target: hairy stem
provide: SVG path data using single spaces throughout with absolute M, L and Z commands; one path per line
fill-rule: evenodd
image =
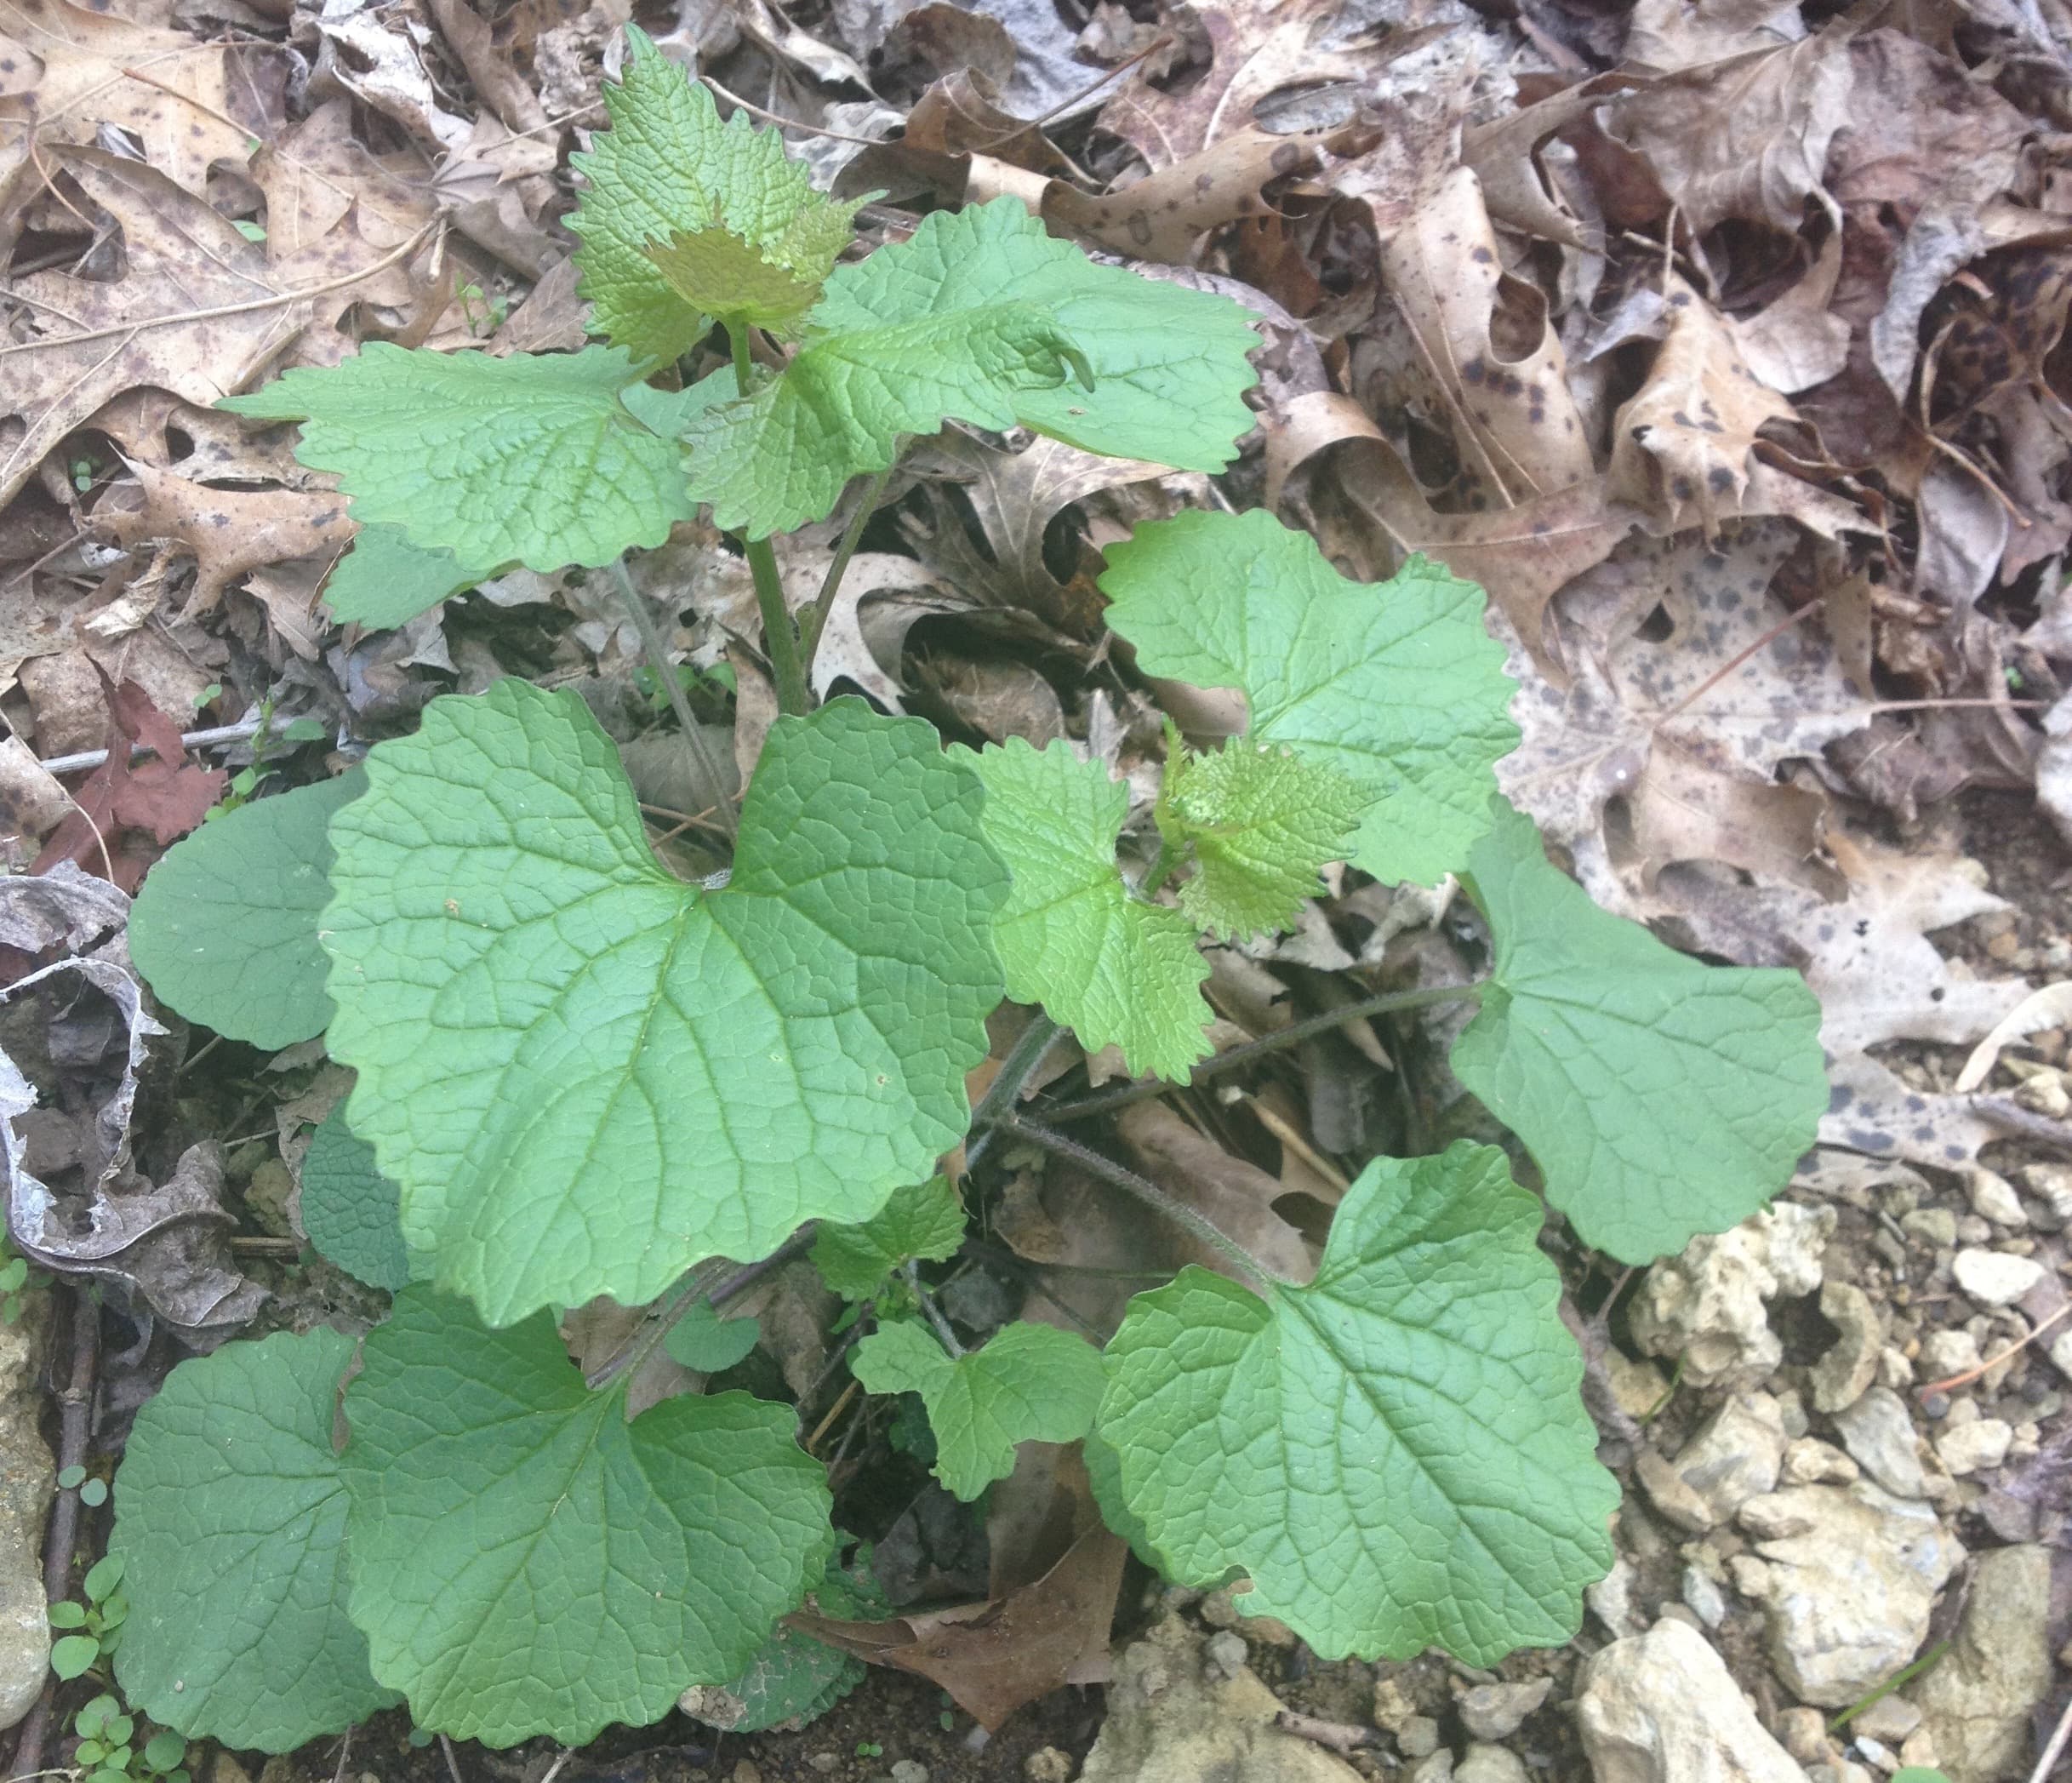
M 995 1127 L 1027 1140 L 1143 1203 L 1223 1255 L 1269 1294 L 1281 1278 L 1197 1211 L 1184 1205 L 1151 1181 L 1090 1148 L 1040 1123 L 1010 1115 L 996 1117 Z
M 769 540 L 744 539 L 740 541 L 751 571 L 779 709 L 783 713 L 803 717 L 810 709 L 808 685 L 801 663 L 798 637 L 785 600 L 781 576 Z M 739 394 L 744 397 L 750 394 L 752 368 L 749 329 L 745 323 L 722 324 L 728 340 Z
M 1059 1024 L 1040 1011 L 1030 1020 L 973 1112 L 966 1152 L 967 1169 L 976 1164 L 990 1147 L 995 1131 L 994 1118 L 1003 1112 L 1011 1112 L 1023 1087 L 1039 1067 L 1061 1032 Z
M 875 513 L 893 471 L 889 466 L 867 483 L 826 573 L 813 606 L 805 613 L 799 627 L 802 675 L 809 689 L 814 660 L 839 589 L 871 516 Z
M 939 1340 L 953 1358 L 961 1358 L 965 1352 L 948 1320 L 919 1277 L 917 1260 L 910 1260 L 904 1266 L 903 1273 Z
M 1196 1067 L 1185 1086 L 1153 1079 L 1083 1099 L 1047 1112 L 1049 1119 L 1059 1123 L 1076 1122 L 1196 1084 L 1340 1026 L 1348 1021 L 1452 1002 L 1480 1002 L 1485 983 L 1381 993 L 1299 1022 L 1256 1040 L 1225 1051 Z
M 674 666 L 669 661 L 665 643 L 648 604 L 634 585 L 623 558 L 611 565 L 624 604 L 639 633 L 652 669 L 664 687 L 698 770 L 706 780 L 719 822 L 730 837 L 738 831 L 738 818 L 732 800 L 726 795 L 727 782 L 701 727 L 698 724 Z

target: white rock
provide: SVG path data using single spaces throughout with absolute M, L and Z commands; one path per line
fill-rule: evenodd
M 1489 1744 L 1472 1744 L 1452 1773 L 1453 1783 L 1529 1783 L 1529 1774 L 1521 1758 L 1504 1746 Z
M 1957 1252 L 1951 1270 L 1959 1287 L 1978 1304 L 1995 1307 L 2011 1305 L 2029 1291 L 2044 1277 L 2044 1266 L 2034 1259 L 1976 1247 Z
M 1780 1477 L 1789 1484 L 1847 1483 L 1860 1477 L 1859 1464 L 1845 1452 L 1822 1440 L 1809 1437 L 1802 1437 L 1787 1444 Z
M 1997 1174 L 1980 1167 L 1969 1171 L 1966 1186 L 1972 1211 L 1996 1225 L 2018 1230 L 2028 1226 L 2029 1219 L 2012 1186 Z
M 1634 1304 L 1633 1330 L 1640 1346 L 1649 1354 L 1681 1358 L 1683 1384 L 1692 1386 L 1755 1386 L 1768 1376 L 1782 1362 L 1781 1345 L 1768 1326 L 1763 1302 L 1781 1294 L 1795 1297 L 1812 1292 L 1820 1283 L 1821 1254 L 1839 1217 L 1833 1207 L 1808 1208 L 1782 1202 L 1727 1233 L 1697 1237 L 1679 1256 L 1653 1264 Z
M 1824 1485 L 1794 1487 L 1744 1504 L 1738 1518 L 1769 1568 L 1765 1607 L 1769 1655 L 1789 1689 L 1804 1703 L 1835 1708 L 1852 1703 L 1912 1659 L 1926 1637 L 1934 1598 L 1963 1552 L 1927 1505 L 1893 1496 L 1867 1480 L 1846 1488 Z
M 1863 1289 L 1847 1283 L 1827 1282 L 1822 1288 L 1819 1304 L 1822 1314 L 1838 1329 L 1838 1339 L 1813 1364 L 1808 1374 L 1815 1409 L 1833 1414 L 1854 1402 L 1877 1378 L 1885 1335 L 1883 1320 Z
M 1698 1566 L 1686 1566 L 1681 1578 L 1681 1587 L 1682 1601 L 1708 1629 L 1717 1629 L 1727 1618 L 1728 1605 L 1720 1586 Z
M 1578 1724 L 1595 1783 L 1806 1783 L 1804 1771 L 1763 1729 L 1719 1655 L 1704 1638 L 1680 1621 L 1664 1620 L 1644 1635 L 1615 1642 L 1585 1662 L 1577 1706 Z
M 1959 1783 L 1988 1783 L 1989 1779 L 2025 1776 L 2030 1716 L 2049 1693 L 2052 1673 L 2048 1637 L 2051 1563 L 2050 1551 L 2036 1545 L 1996 1549 L 1979 1560 L 1958 1634 L 1941 1663 L 1910 1689 L 1940 1761 Z
M 2014 1435 L 2012 1426 L 2001 1420 L 1984 1418 L 1951 1426 L 1937 1434 L 1934 1444 L 1938 1459 L 1948 1473 L 1959 1477 L 1997 1467 L 2006 1460 Z
M 1835 1423 L 1850 1454 L 1877 1483 L 1900 1497 L 1918 1499 L 1924 1495 L 1925 1483 L 1915 1427 L 1906 1404 L 1889 1387 L 1872 1387 L 1854 1403 L 1835 1414 Z
M 43 1578 L 42 1546 L 54 1479 L 54 1463 L 40 1434 L 39 1351 L 43 1322 L 33 1308 L 31 1316 L 12 1326 L 0 1326 L 0 1729 L 15 1726 L 38 1699 L 48 1677 L 51 1637 Z
M 2062 1374 L 2072 1379 L 2072 1329 L 2065 1329 L 2052 1341 L 2047 1352 L 2053 1364 Z
M 1635 1582 L 1635 1569 L 1624 1554 L 1616 1556 L 1610 1571 L 1601 1580 L 1585 1588 L 1585 1600 L 1589 1608 L 1616 1640 L 1639 1634 L 1642 1626 L 1635 1611 L 1632 1597 Z
M 1983 1359 L 1976 1340 L 1969 1331 L 1961 1328 L 1942 1329 L 1927 1334 L 1921 1341 L 1921 1360 L 1931 1380 L 1943 1380 L 1978 1369 Z
M 1503 1740 L 1515 1733 L 1526 1718 L 1541 1707 L 1553 1687 L 1553 1679 L 1549 1676 L 1522 1683 L 1499 1683 L 1471 1688 L 1459 1699 L 1458 1708 L 1464 1728 L 1472 1740 L 1487 1742 Z
M 1675 1472 L 1705 1505 L 1712 1524 L 1727 1520 L 1745 1500 L 1773 1490 L 1778 1482 L 1785 1441 L 1781 1414 L 1775 1400 L 1767 1393 L 1755 1392 L 1731 1397 L 1693 1437 L 1672 1463 Z

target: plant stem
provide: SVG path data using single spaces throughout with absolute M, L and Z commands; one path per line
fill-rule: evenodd
M 1011 1115 L 995 1118 L 996 1127 L 1025 1139 L 1128 1194 L 1178 1225 L 1221 1254 L 1270 1294 L 1281 1278 L 1201 1214 L 1181 1203 L 1151 1181 L 1071 1139 L 1042 1124 Z
M 1150 1080 L 1083 1099 L 1047 1112 L 1050 1119 L 1059 1123 L 1086 1119 L 1130 1104 L 1194 1085 L 1340 1026 L 1348 1021 L 1452 1002 L 1480 1002 L 1485 981 L 1469 985 L 1382 993 L 1304 1020 L 1219 1054 L 1195 1068 L 1186 1085 Z
M 1061 1031 L 1059 1024 L 1040 1011 L 1029 1021 L 973 1112 L 966 1150 L 967 1170 L 977 1163 L 990 1146 L 996 1129 L 992 1123 L 1002 1110 L 1011 1112 L 1021 1089 L 1042 1063 Z
M 810 689 L 812 668 L 826 624 L 842 580 L 868 523 L 876 509 L 893 471 L 890 466 L 876 475 L 865 489 L 825 575 L 813 605 L 804 615 L 799 626 L 802 674 Z
M 917 1260 L 910 1260 L 904 1266 L 903 1273 L 941 1342 L 953 1358 L 962 1357 L 965 1352 L 947 1319 L 919 1278 Z
M 750 540 L 744 536 L 741 541 L 751 572 L 780 712 L 803 717 L 810 709 L 808 684 L 802 667 L 797 635 L 785 600 L 780 573 L 769 540 Z M 752 367 L 749 327 L 739 321 L 722 326 L 728 336 L 739 396 L 745 398 L 750 393 Z
M 730 837 L 737 832 L 738 819 L 722 769 L 693 712 L 674 666 L 669 662 L 665 643 L 645 599 L 635 586 L 623 558 L 614 561 L 611 567 L 625 605 L 641 638 L 651 667 L 665 690 L 698 771 L 705 776 L 722 831 Z
M 664 1340 L 670 1331 L 702 1299 L 716 1308 L 751 1287 L 763 1277 L 811 1249 L 817 1226 L 809 1221 L 766 1257 L 740 1268 L 706 1287 L 711 1277 L 706 1265 L 697 1266 L 647 1329 L 637 1333 L 619 1352 L 585 1378 L 586 1386 L 596 1391 L 638 1368 Z

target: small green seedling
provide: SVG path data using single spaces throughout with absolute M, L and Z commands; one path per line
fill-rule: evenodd
M 49 1620 L 60 1636 L 52 1647 L 50 1666 L 60 1679 L 71 1680 L 98 1668 L 117 1652 L 128 1614 L 128 1602 L 119 1588 L 125 1571 L 123 1557 L 111 1553 L 88 1570 L 82 1584 L 86 1603 L 62 1600 L 49 1605 Z M 85 1483 L 101 1487 L 97 1502 L 106 1500 L 106 1489 L 100 1481 L 74 1482 L 85 1498 Z
M 897 1397 L 896 1437 L 967 1500 L 1008 1472 L 1024 1442 L 1079 1443 L 1105 1521 L 1177 1583 L 1250 1582 L 1244 1609 L 1284 1620 L 1326 1659 L 1445 1649 L 1476 1666 L 1575 1635 L 1616 1507 L 1541 1232 L 1551 1203 L 1577 1240 L 1636 1266 L 1744 1220 L 1787 1181 L 1827 1105 L 1814 1001 L 1795 974 L 1706 967 L 1597 908 L 1495 791 L 1513 693 L 1477 587 L 1414 556 L 1384 586 L 1354 583 L 1270 513 L 1183 512 L 1110 546 L 1099 587 L 1141 673 L 1241 695 L 1246 729 L 1213 750 L 1173 735 L 1150 826 L 1133 833 L 1131 790 L 1064 742 L 947 748 L 930 723 L 812 696 L 813 659 L 841 576 L 788 601 L 772 536 L 826 520 L 853 489 L 844 565 L 906 443 L 954 421 L 1202 472 L 1225 469 L 1252 427 L 1252 321 L 1227 299 L 1090 260 L 1011 198 L 926 216 L 909 237 L 851 258 L 853 211 L 635 32 L 571 222 L 598 341 L 574 353 L 492 357 L 370 345 L 335 368 L 300 368 L 226 406 L 258 420 L 300 421 L 302 462 L 337 475 L 361 529 L 325 591 L 339 618 L 394 626 L 509 567 L 607 569 L 707 511 L 745 552 L 779 710 L 741 800 L 728 871 L 685 881 L 659 860 L 616 747 L 580 700 L 514 679 L 439 700 L 350 775 L 250 803 L 171 850 L 134 909 L 132 955 L 164 1003 L 256 1045 L 323 1039 L 356 1086 L 313 1142 L 301 1184 L 304 1224 L 327 1255 L 394 1297 L 363 1341 L 326 1328 L 231 1344 L 180 1364 L 137 1416 L 114 1494 L 134 1605 L 116 1665 L 128 1700 L 182 1734 L 282 1752 L 405 1699 L 420 1727 L 499 1746 L 655 1722 L 699 1684 L 758 1719 L 808 1717 L 847 1687 L 840 1656 L 779 1627 L 810 1596 L 830 1614 L 881 1614 L 838 1577 L 826 1467 L 799 1447 L 796 1408 L 733 1392 L 679 1394 L 628 1419 L 628 1382 L 664 1345 L 700 1374 L 734 1366 L 756 1338 L 715 1298 L 737 1265 L 800 1253 L 872 1329 L 848 1352 L 860 1387 Z M 1159 1080 L 1185 1083 L 1211 1049 L 1203 946 L 1287 928 L 1338 865 L 1390 884 L 1456 877 L 1490 940 L 1486 978 L 1371 998 L 1370 1009 L 1470 1004 L 1450 1066 L 1515 1142 L 1365 1162 L 1304 1280 L 1016 1103 L 1058 1026 Z M 1188 1267 L 1137 1295 L 1106 1346 L 1033 1322 L 961 1335 L 915 1267 L 966 1245 L 967 1208 L 937 1161 L 1002 1131 L 1062 1156 L 1183 1227 L 1223 1268 Z M 648 1314 L 591 1380 L 570 1366 L 559 1312 L 603 1295 Z M 1035 1007 L 977 1134 L 966 1088 L 1005 996 Z
M 48 1286 L 51 1277 L 44 1272 L 31 1266 L 5 1237 L 0 1237 L 0 1324 L 12 1326 L 19 1323 L 28 1308 L 28 1294 Z
M 72 1759 L 84 1774 L 83 1783 L 190 1783 L 186 1764 L 188 1742 L 177 1734 L 163 1729 L 149 1734 L 137 1746 L 138 1724 L 114 1695 L 104 1693 L 89 1700 L 78 1712 L 72 1724 L 78 1740 Z

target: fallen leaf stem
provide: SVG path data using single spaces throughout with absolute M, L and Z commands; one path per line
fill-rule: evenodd
M 1150 1079 L 1047 1110 L 1047 1117 L 1055 1123 L 1077 1122 L 1137 1102 L 1195 1085 L 1355 1020 L 1453 1002 L 1480 1002 L 1485 983 L 1480 981 L 1467 985 L 1380 993 L 1290 1025 L 1285 1028 L 1219 1054 L 1195 1068 L 1185 1085 Z
M 791 618 L 773 549 L 768 539 L 754 540 L 743 535 L 740 541 L 751 572 L 779 710 L 785 714 L 804 717 L 810 710 L 808 686 L 802 664 L 798 634 Z M 721 324 L 728 340 L 738 393 L 744 398 L 750 393 L 752 367 L 749 327 L 738 321 Z
M 665 691 L 698 771 L 705 776 L 722 831 L 730 839 L 738 831 L 738 818 L 719 764 L 692 711 L 686 693 L 668 654 L 666 644 L 645 599 L 634 585 L 623 557 L 614 562 L 611 568 L 625 606 L 639 635 L 651 667 Z
M 836 597 L 848 569 L 859 545 L 864 530 L 878 506 L 893 471 L 890 466 L 873 477 L 864 489 L 825 575 L 813 606 L 806 612 L 799 624 L 801 673 L 810 689 L 814 660 Z
M 994 1127 L 1026 1140 L 1137 1199 L 1224 1256 L 1269 1294 L 1276 1285 L 1286 1285 L 1277 1275 L 1196 1210 L 1189 1207 L 1147 1179 L 1085 1146 L 1041 1123 L 1011 1114 L 996 1117 Z

